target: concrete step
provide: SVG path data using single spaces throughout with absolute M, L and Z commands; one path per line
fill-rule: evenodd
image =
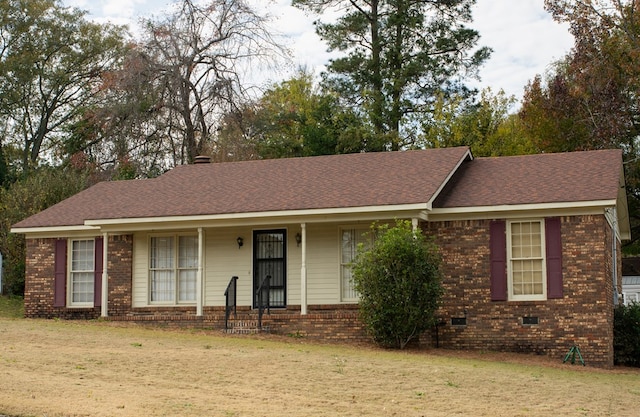
M 270 333 L 269 326 L 266 326 L 263 321 L 262 329 L 258 328 L 258 320 L 252 320 L 230 319 L 227 324 L 228 328 L 224 330 L 225 333 L 230 334 L 256 334 L 262 332 Z

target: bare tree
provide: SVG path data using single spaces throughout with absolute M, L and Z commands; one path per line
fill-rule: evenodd
M 211 0 L 205 4 L 190 0 L 183 0 L 175 11 L 161 19 L 148 19 L 143 21 L 143 37 L 131 55 L 131 68 L 115 74 L 111 88 L 123 96 L 110 110 L 101 114 L 101 129 L 108 128 L 103 134 L 110 137 L 110 145 L 119 157 L 144 149 L 143 155 L 151 151 L 168 165 L 192 163 L 202 151 L 216 149 L 212 142 L 223 115 L 236 111 L 251 96 L 250 71 L 262 66 L 277 65 L 278 58 L 285 56 L 285 50 L 278 45 L 269 29 L 269 18 L 258 14 L 243 0 Z M 122 147 L 123 132 L 128 139 L 129 150 Z

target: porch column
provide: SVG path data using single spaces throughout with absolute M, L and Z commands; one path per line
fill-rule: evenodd
M 301 226 L 301 287 L 300 291 L 301 311 L 301 315 L 307 315 L 307 285 L 306 262 L 306 223 L 302 223 Z
M 200 226 L 198 229 L 198 265 L 196 279 L 196 316 L 203 316 L 203 282 L 204 284 L 203 275 L 203 264 L 204 252 L 203 248 L 204 240 L 204 231 Z
M 418 230 L 419 220 L 418 218 L 412 218 L 412 228 L 414 232 Z
M 101 288 L 101 317 L 108 317 L 108 233 L 104 232 L 103 235 L 103 251 L 102 255 L 103 261 L 103 266 Z

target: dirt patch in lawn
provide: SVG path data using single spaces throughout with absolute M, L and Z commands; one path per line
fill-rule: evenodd
M 365 346 L 342 346 L 315 344 L 302 339 L 270 336 L 225 336 L 216 331 L 172 331 L 101 323 L 0 319 L 0 415 L 21 416 L 259 416 L 438 416 L 449 415 L 500 416 L 635 416 L 640 398 L 640 371 L 633 369 L 602 370 L 567 364 L 536 356 L 435 350 L 399 352 L 387 351 Z

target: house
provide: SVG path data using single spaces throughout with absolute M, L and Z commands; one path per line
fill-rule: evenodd
M 180 166 L 155 179 L 100 183 L 14 225 L 12 232 L 26 234 L 25 315 L 30 318 L 92 318 L 183 326 L 224 327 L 227 288 L 234 283 L 238 316 L 255 319 L 258 289 L 268 275 L 270 310 L 264 317 L 272 332 L 301 334 L 331 340 L 364 340 L 367 336 L 358 318 L 356 294 L 351 284 L 349 265 L 358 242 L 371 223 L 410 219 L 414 226 L 433 236 L 442 253 L 445 292 L 439 312 L 440 325 L 420 338 L 423 344 L 441 347 L 541 353 L 560 358 L 574 345 L 578 345 L 587 364 L 610 367 L 613 363 L 613 310 L 621 285 L 621 242 L 630 238 L 621 151 L 611 150 L 475 159 L 467 147 L 343 155 Z

